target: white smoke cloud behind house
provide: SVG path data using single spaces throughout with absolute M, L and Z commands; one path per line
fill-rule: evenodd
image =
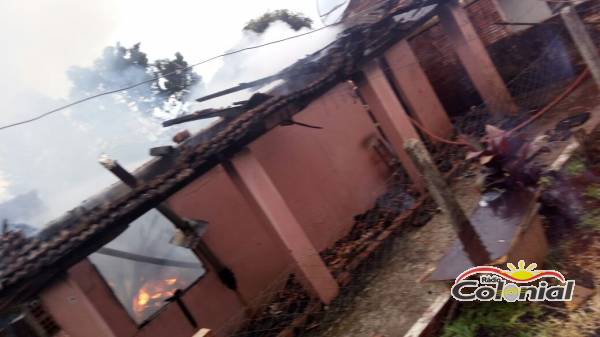
M 314 1 L 281 0 L 245 1 L 236 2 L 234 11 L 231 3 L 182 0 L 163 1 L 147 0 L 81 2 L 73 0 L 41 0 L 33 2 L 4 1 L 0 3 L 0 41 L 4 46 L 0 61 L 5 66 L 0 81 L 0 99 L 3 103 L 0 119 L 0 126 L 32 117 L 66 103 L 71 84 L 65 73 L 70 66 L 90 66 L 105 47 L 119 41 L 125 46 L 142 41 L 142 49 L 152 59 L 170 57 L 179 50 L 190 63 L 233 49 L 258 44 L 303 32 L 294 32 L 286 24 L 276 23 L 262 35 L 241 32 L 245 23 L 269 10 L 285 8 L 302 12 L 315 20 L 315 27 L 319 27 Z M 24 195 L 36 195 L 44 204 L 35 215 L 23 220 L 38 228 L 80 204 L 84 200 L 118 180 L 97 164 L 97 159 L 103 152 L 118 160 L 131 170 L 148 160 L 148 148 L 170 143 L 170 136 L 180 128 L 200 129 L 207 122 L 198 122 L 164 130 L 160 125 L 161 120 L 170 116 L 142 116 L 136 112 L 113 106 L 110 98 L 88 102 L 26 125 L 0 131 L 0 203 Z M 334 38 L 337 29 L 327 29 L 320 32 L 272 46 L 236 55 L 195 69 L 208 84 L 207 92 L 272 74 L 321 47 Z M 230 104 L 236 97 L 227 97 L 221 102 L 209 102 L 210 107 Z M 103 113 L 98 113 L 98 106 L 104 106 Z M 166 11 L 165 6 L 179 10 Z
M 112 11 L 119 0 L 108 0 L 89 2 L 73 0 L 37 0 L 32 2 L 12 1 L 0 1 L 0 19 L 2 23 L 0 31 L 0 41 L 3 47 L 0 59 L 4 65 L 3 75 L 0 81 L 0 97 L 13 96 L 21 90 L 35 90 L 51 97 L 63 96 L 67 93 L 69 84 L 65 72 L 68 67 L 78 64 L 89 64 L 113 34 L 112 29 L 117 23 Z M 2 111 L 2 121 L 6 120 L 6 112 Z
M 10 184 L 10 183 L 6 178 L 4 173 L 0 172 L 0 202 L 3 202 L 11 198 L 11 195 L 9 190 Z
M 272 75 L 292 64 L 296 61 L 320 49 L 333 41 L 340 30 L 340 26 L 333 26 L 311 34 L 261 48 L 227 56 L 223 58 L 223 64 L 215 74 L 210 82 L 204 84 L 203 92 L 208 93 L 220 91 L 237 85 L 244 82 L 248 82 Z M 273 41 L 277 41 L 290 36 L 300 35 L 311 30 L 306 27 L 296 32 L 284 22 L 276 21 L 270 25 L 264 33 L 260 34 L 250 31 L 245 31 L 241 39 L 229 50 L 238 50 L 248 47 L 260 45 Z M 202 103 L 199 107 L 218 107 L 230 105 L 232 102 L 246 99 L 252 94 L 248 90 L 218 98 Z

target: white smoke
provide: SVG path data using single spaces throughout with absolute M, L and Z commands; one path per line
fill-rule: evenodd
M 39 122 L 4 130 L 0 134 L 0 200 L 26 195 L 36 195 L 43 201 L 44 207 L 24 221 L 39 228 L 77 206 L 84 200 L 118 181 L 96 162 L 100 154 L 106 154 L 122 163 L 128 170 L 133 170 L 151 158 L 148 153 L 150 147 L 171 144 L 172 135 L 183 128 L 194 132 L 200 130 L 214 121 L 199 121 L 165 129 L 159 124 L 165 119 L 174 116 L 160 111 L 150 116 L 114 103 L 114 97 L 102 97 L 52 115 Z M 203 91 L 196 91 L 191 98 L 271 75 L 331 42 L 339 31 L 333 27 L 312 34 L 277 44 L 225 57 L 221 67 Z M 17 121 L 66 103 L 64 99 L 51 99 L 36 91 L 29 90 L 6 97 L 3 103 L 13 109 L 2 117 L 2 125 Z M 242 39 L 230 49 L 238 49 L 263 43 L 302 33 L 307 30 L 295 32 L 286 23 L 276 22 L 263 34 L 245 32 Z M 199 107 L 217 107 L 230 105 L 234 101 L 248 98 L 252 93 L 247 91 L 207 102 Z M 124 76 L 123 82 L 132 82 L 136 80 Z M 33 190 L 37 194 L 27 194 Z
M 204 92 L 209 93 L 217 92 L 237 85 L 241 83 L 248 82 L 273 75 L 302 58 L 317 51 L 333 41 L 340 31 L 339 26 L 333 26 L 320 31 L 275 44 L 224 57 L 222 66 L 215 74 L 210 82 L 205 85 Z M 281 21 L 276 21 L 261 35 L 251 31 L 245 31 L 241 40 L 229 50 L 236 50 L 259 45 L 308 32 L 311 29 L 305 28 L 295 32 L 290 26 Z M 249 90 L 217 98 L 197 105 L 196 108 L 206 108 L 211 107 L 215 108 L 228 106 L 233 102 L 246 99 L 253 93 Z
M 31 4 L 9 1 L 0 2 L 0 18 L 3 23 L 0 39 L 7 48 L 0 58 L 5 67 L 0 80 L 0 99 L 3 103 L 0 126 L 27 119 L 67 103 L 66 94 L 70 90 L 65 69 L 74 65 L 89 67 L 105 45 L 114 45 L 115 40 L 125 41 L 126 47 L 141 40 L 143 49 L 151 59 L 169 57 L 180 48 L 187 61 L 192 63 L 221 52 L 227 41 L 235 41 L 245 21 L 262 14 L 270 5 L 308 13 L 297 6 L 314 7 L 314 2 L 302 4 L 298 1 L 264 0 L 260 4 L 245 2 L 236 3 L 237 11 L 231 12 L 229 3 L 215 3 L 213 7 L 205 2 L 174 0 L 168 6 L 187 9 L 175 15 L 164 16 L 165 3 L 136 0 L 121 2 L 110 0 L 91 3 L 68 0 L 55 1 L 43 0 Z M 149 160 L 148 149 L 155 146 L 171 144 L 172 135 L 183 128 L 194 132 L 206 127 L 212 121 L 200 121 L 167 128 L 160 126 L 163 120 L 174 117 L 172 113 L 187 110 L 191 102 L 168 102 L 164 110 L 146 114 L 114 100 L 114 96 L 105 96 L 51 115 L 39 121 L 0 131 L 0 221 L 6 218 L 14 224 L 29 224 L 39 229 L 117 181 L 115 177 L 98 164 L 99 155 L 106 154 L 118 161 L 131 171 Z M 310 35 L 275 45 L 238 54 L 222 59 L 222 66 L 204 91 L 199 85 L 191 98 L 273 74 L 326 44 L 334 38 L 337 29 L 328 29 Z M 94 254 L 90 257 L 126 308 L 131 309 L 131 300 L 143 282 L 155 278 L 177 277 L 182 283 L 176 287 L 185 288 L 205 271 L 201 268 L 182 270 Z M 107 246 L 142 255 L 199 263 L 193 252 L 167 243 L 175 228 L 154 210 L 133 222 L 128 230 Z M 244 33 L 242 39 L 230 49 L 238 49 L 298 34 L 282 23 L 274 23 L 264 34 Z M 227 106 L 237 98 L 230 96 L 206 103 L 211 107 Z M 121 79 L 123 86 L 141 79 L 135 73 L 125 72 Z M 196 72 L 207 80 L 203 71 L 215 72 L 217 61 L 209 65 L 214 69 L 198 68 Z M 221 24 L 219 34 L 214 34 L 208 29 Z M 243 100 L 251 94 L 247 92 L 239 95 Z M 227 13 L 227 19 L 213 13 Z M 140 96 L 150 96 L 151 92 L 142 92 Z
M 153 116 L 145 116 L 138 112 L 129 110 L 107 98 L 82 104 L 72 109 L 49 116 L 41 123 L 33 123 L 4 130 L 0 134 L 0 170 L 3 174 L 0 178 L 0 202 L 10 196 L 16 197 L 35 190 L 46 205 L 42 211 L 23 221 L 38 228 L 76 206 L 87 198 L 101 191 L 118 180 L 98 164 L 97 159 L 103 152 L 117 160 L 131 171 L 151 158 L 148 153 L 150 147 L 172 144 L 170 139 L 173 134 L 186 126 L 165 129 L 160 125 L 161 119 Z M 29 115 L 33 111 L 42 111 L 63 104 L 63 100 L 51 100 L 33 91 L 17 96 L 6 104 L 19 108 L 13 111 L 16 118 Z M 102 105 L 103 109 L 98 111 L 98 105 Z
M 6 175 L 2 172 L 0 170 L 0 202 L 3 202 L 11 198 L 11 195 L 9 190 L 10 184 L 10 182 L 6 179 Z

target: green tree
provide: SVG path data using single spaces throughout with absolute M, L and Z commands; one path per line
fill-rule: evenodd
M 265 32 L 272 23 L 278 20 L 287 23 L 295 32 L 303 28 L 312 28 L 313 20 L 300 13 L 291 12 L 286 9 L 282 10 L 277 10 L 270 12 L 264 14 L 258 18 L 254 19 L 247 23 L 243 30 L 252 31 L 260 34 Z
M 157 94 L 166 99 L 173 97 L 180 100 L 186 97 L 191 86 L 196 84 L 201 80 L 200 76 L 188 69 L 189 65 L 184 59 L 181 53 L 177 52 L 174 60 L 165 59 L 161 59 L 154 62 L 150 67 L 150 69 L 155 77 L 163 77 L 163 80 L 155 83 L 155 90 Z
M 180 53 L 176 53 L 174 59 L 160 59 L 153 62 L 149 62 L 147 55 L 140 50 L 140 42 L 127 49 L 118 43 L 114 46 L 106 47 L 101 56 L 95 61 L 91 67 L 73 67 L 68 70 L 67 74 L 73 85 L 70 95 L 74 99 L 95 95 L 106 91 L 129 87 L 142 82 L 146 83 L 122 91 L 112 98 L 113 102 L 103 101 L 104 105 L 113 103 L 146 113 L 151 113 L 156 109 L 164 110 L 166 103 L 183 102 L 189 93 L 191 87 L 201 82 L 201 77 L 188 68 L 188 64 Z

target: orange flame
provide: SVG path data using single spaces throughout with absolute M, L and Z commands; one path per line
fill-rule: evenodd
M 146 312 L 151 309 L 157 309 L 163 306 L 166 299 L 172 297 L 176 289 L 178 280 L 175 278 L 168 278 L 170 279 L 150 281 L 146 282 L 139 290 L 137 294 L 132 301 L 132 308 L 135 314 L 138 319 L 143 319 Z

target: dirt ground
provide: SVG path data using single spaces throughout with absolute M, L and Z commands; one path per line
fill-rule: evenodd
M 447 284 L 420 281 L 436 264 L 456 237 L 445 215 L 439 212 L 422 228 L 408 228 L 385 248 L 384 257 L 376 263 L 380 265 L 375 275 L 370 276 L 368 285 L 355 293 L 338 309 L 332 309 L 324 319 L 328 328 L 318 331 L 315 335 L 330 337 L 360 337 L 380 335 L 387 336 L 403 336 L 440 294 L 446 292 L 449 288 Z M 474 177 L 458 177 L 452 187 L 462 206 L 469 211 L 474 208 L 478 201 L 474 188 Z

